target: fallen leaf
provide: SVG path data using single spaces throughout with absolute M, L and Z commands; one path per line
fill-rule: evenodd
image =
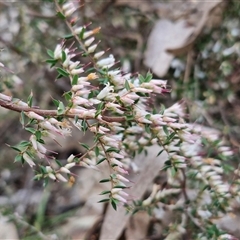
M 187 26 L 187 22 L 184 20 L 180 20 L 176 22 L 172 22 L 166 19 L 162 19 L 157 21 L 149 37 L 147 45 L 147 49 L 145 53 L 145 58 L 144 62 L 147 67 L 151 68 L 153 72 L 160 77 L 164 76 L 167 72 L 169 68 L 170 64 L 174 57 L 174 55 L 166 51 L 167 49 L 178 48 L 182 47 L 186 43 L 188 39 L 194 31 L 194 27 L 190 26 Z

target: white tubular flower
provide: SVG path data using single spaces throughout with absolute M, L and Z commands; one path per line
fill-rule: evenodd
M 109 156 L 113 158 L 118 158 L 122 159 L 125 157 L 123 155 L 115 152 L 111 152 L 110 151 Z
M 74 32 L 76 35 L 80 34 L 82 32 L 83 28 L 84 27 L 79 27 L 75 29 Z
M 57 59 L 55 60 L 60 59 L 62 58 L 62 46 L 59 44 L 58 44 L 55 49 L 54 52 L 54 59 Z
M 28 163 L 31 168 L 36 165 L 33 161 L 33 160 L 25 151 L 23 154 L 23 159 Z
M 43 121 L 44 119 L 45 118 L 41 116 L 32 111 L 28 111 L 30 112 L 25 112 L 25 113 L 29 118 L 38 120 L 39 121 Z
M 67 68 L 69 66 L 70 62 L 70 56 L 67 56 L 65 60 L 62 65 L 63 65 L 64 68 Z
M 92 37 L 90 38 L 84 42 L 85 47 L 89 47 L 93 42 L 95 39 L 96 38 Z
M 57 179 L 63 182 L 67 182 L 67 179 L 63 177 L 60 173 L 57 173 L 56 176 Z
M 76 10 L 75 6 L 73 5 L 72 7 L 65 11 L 64 15 L 66 16 L 64 17 L 67 17 L 73 14 Z
M 119 166 L 119 167 L 123 167 L 123 163 L 118 160 L 114 158 L 110 158 L 110 162 L 113 164 L 115 164 Z
M 74 160 L 75 156 L 72 154 L 68 157 L 67 162 L 70 163 Z
M 69 70 L 75 69 L 77 66 L 78 68 L 78 66 L 80 63 L 80 61 L 72 62 L 70 60 L 69 66 Z
M 77 75 L 80 74 L 84 72 L 83 68 L 79 68 L 77 69 L 73 69 L 69 72 L 73 75 Z
M 31 135 L 30 138 L 30 140 L 34 149 L 37 150 L 38 146 L 37 148 L 37 140 L 35 135 Z
M 56 180 L 56 178 L 54 174 L 52 173 L 48 173 L 49 178 L 53 179 L 51 180 Z
M 97 99 L 104 99 L 109 93 L 114 92 L 114 90 L 113 86 L 110 86 L 110 83 L 107 83 L 105 88 L 97 95 Z
M 95 59 L 99 59 L 100 57 L 104 55 L 105 51 L 102 51 L 95 53 L 94 56 Z
M 67 169 L 69 169 L 75 166 L 77 164 L 74 162 L 72 162 L 65 165 L 66 170 Z
M 93 53 L 96 49 L 98 44 L 93 44 L 95 45 L 90 46 L 87 50 L 88 53 Z
M 53 170 L 50 166 L 46 166 L 46 169 L 47 173 L 52 173 L 53 171 Z
M 102 59 L 97 62 L 97 65 L 100 67 L 104 67 L 114 64 L 115 60 L 114 56 L 112 54 L 110 55 L 108 56 L 110 57 Z
M 61 134 L 59 130 L 48 121 L 43 121 L 45 122 L 41 122 L 39 125 L 44 129 L 52 131 L 56 133 L 57 133 Z
M 72 172 L 68 171 L 70 170 L 65 167 L 61 167 L 59 170 L 64 173 L 68 173 L 67 174 Z

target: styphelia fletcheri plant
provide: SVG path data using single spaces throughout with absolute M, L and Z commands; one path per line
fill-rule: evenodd
M 105 196 L 101 202 L 110 202 L 116 210 L 119 203 L 125 204 L 135 212 L 142 210 L 153 210 L 161 204 L 180 213 L 179 221 L 169 230 L 169 234 L 176 234 L 183 235 L 186 231 L 187 217 L 202 231 L 200 237 L 210 237 L 203 232 L 212 224 L 209 218 L 221 216 L 224 212 L 231 211 L 230 199 L 234 198 L 239 201 L 239 181 L 240 171 L 236 169 L 234 181 L 230 184 L 222 179 L 224 161 L 234 154 L 216 132 L 185 121 L 185 109 L 184 102 L 179 102 L 168 108 L 162 107 L 160 111 L 156 111 L 150 101 L 153 96 L 171 92 L 165 80 L 152 79 L 152 75 L 148 73 L 145 77 L 122 72 L 113 55 L 103 51 L 98 51 L 98 43 L 95 39 L 95 35 L 100 31 L 100 27 L 91 30 L 89 26 L 78 26 L 76 19 L 77 4 L 70 1 L 55 0 L 57 14 L 67 25 L 71 32 L 67 39 L 73 39 L 78 43 L 69 45 L 65 40 L 58 44 L 53 52 L 48 49 L 48 54 L 51 58 L 46 61 L 59 72 L 57 78 L 64 77 L 70 81 L 71 87 L 68 92 L 64 93 L 65 101 L 54 100 L 57 110 L 44 110 L 32 106 L 33 95 L 31 93 L 26 102 L 0 93 L 0 106 L 16 111 L 21 112 L 21 122 L 24 127 L 31 135 L 28 141 L 24 141 L 13 147 L 18 153 L 15 159 L 16 162 L 26 163 L 36 171 L 35 179 L 50 179 L 61 182 L 73 181 L 74 175 L 71 171 L 76 165 L 96 169 L 98 165 L 105 161 L 109 167 L 109 176 L 99 182 L 109 182 L 109 189 L 101 193 Z M 166 171 L 168 188 L 160 189 L 158 185 L 154 185 L 152 192 L 148 198 L 131 203 L 132 198 L 123 190 L 129 187 L 128 172 L 130 168 L 135 169 L 133 158 L 144 150 L 146 146 L 159 145 L 159 156 L 164 150 L 169 156 L 162 170 Z M 45 144 L 47 138 L 57 141 L 61 137 L 70 136 L 74 127 L 84 132 L 89 131 L 95 135 L 93 147 L 81 142 L 87 151 L 82 155 L 70 155 L 67 159 L 66 164 L 62 164 L 56 158 L 47 156 L 50 150 Z M 190 200 L 182 186 L 183 181 L 186 188 L 195 189 L 195 197 Z M 170 203 L 171 196 L 181 193 L 184 195 L 184 199 L 180 198 L 175 204 Z M 76 56 L 88 57 L 91 64 L 82 64 Z M 209 146 L 214 146 L 214 152 L 210 155 L 208 150 Z M 219 232 L 220 239 L 225 239 L 223 233 Z M 58 168 L 54 167 L 53 161 L 57 162 Z

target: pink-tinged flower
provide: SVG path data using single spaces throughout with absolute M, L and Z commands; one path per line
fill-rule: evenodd
M 127 200 L 118 194 L 113 194 L 112 197 L 117 200 L 124 203 L 127 203 Z
M 45 118 L 41 116 L 32 111 L 28 111 L 30 112 L 25 112 L 25 113 L 29 118 L 38 120 L 39 121 L 43 121 L 44 119 Z
M 63 177 L 60 173 L 57 173 L 56 176 L 57 179 L 63 182 L 67 182 L 67 179 Z
M 140 87 L 135 87 L 131 89 L 133 92 L 147 93 L 151 93 L 153 90 L 152 89 L 148 89 Z
M 52 131 L 56 133 L 61 134 L 59 130 L 48 121 L 44 121 L 39 124 L 41 128 L 42 127 L 44 129 Z
M 23 154 L 23 159 L 29 164 L 31 168 L 36 165 L 33 161 L 33 160 L 25 151 Z
M 88 101 L 89 100 L 78 96 L 75 96 L 72 101 L 73 101 L 74 104 L 79 105 L 91 106 L 92 104 L 92 103 Z
M 168 122 L 167 125 L 172 128 L 175 129 L 183 129 L 187 127 L 187 125 L 185 124 L 180 123 Z
M 13 98 L 4 94 L 0 93 L 0 99 L 4 100 L 5 101 L 11 101 L 12 99 Z
M 154 125 L 165 125 L 168 124 L 164 121 L 163 120 L 163 115 L 159 114 L 151 114 L 150 118 L 149 118 L 152 122 Z
M 114 166 L 113 169 L 117 172 L 124 174 L 128 174 L 128 171 L 124 169 L 119 166 Z
M 122 159 L 125 157 L 123 155 L 115 152 L 111 152 L 110 151 L 109 156 L 113 158 L 118 158 Z
M 107 83 L 105 88 L 101 90 L 101 91 L 97 96 L 98 99 L 104 99 L 109 93 L 114 92 L 114 90 L 113 86 L 110 86 L 110 83 Z
M 130 182 L 128 179 L 119 174 L 116 174 L 116 178 L 121 181 L 128 182 Z
M 179 117 L 184 117 L 185 113 L 185 110 L 183 104 L 176 103 L 170 107 L 166 109 L 165 108 L 164 114 L 165 116 L 172 117 L 181 116 Z
M 118 160 L 114 158 L 111 158 L 109 159 L 112 164 L 115 164 L 119 166 L 119 167 L 123 167 L 123 163 Z
M 120 109 L 118 109 L 122 107 L 118 104 L 113 103 L 109 102 L 104 106 L 109 110 L 111 110 L 119 114 L 123 114 L 125 112 L 121 110 Z

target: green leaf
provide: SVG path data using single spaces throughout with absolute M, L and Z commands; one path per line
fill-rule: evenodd
M 110 182 L 110 180 L 112 179 L 103 179 L 98 182 L 100 183 Z
M 25 130 L 33 134 L 35 134 L 36 130 L 35 129 L 30 127 L 26 127 Z
M 22 111 L 20 115 L 20 122 L 23 127 L 24 127 L 25 123 L 25 117 L 26 117 L 23 111 Z
M 85 133 L 88 129 L 88 126 L 86 120 L 82 120 L 81 126 L 81 130 Z
M 128 80 L 126 80 L 125 83 L 125 87 L 129 92 L 131 90 Z
M 88 150 L 91 148 L 87 145 L 88 144 L 83 143 L 81 143 L 79 144 Z
M 96 156 L 99 156 L 100 151 L 98 146 L 95 147 L 95 152 Z
M 161 105 L 160 114 L 164 114 L 165 109 L 166 109 L 164 105 L 162 103 Z
M 64 36 L 61 38 L 68 39 L 66 40 L 73 38 L 75 36 L 71 34 L 69 34 Z
M 65 51 L 62 51 L 62 62 L 64 62 L 65 61 L 67 56 L 66 55 Z
M 166 125 L 164 125 L 163 128 L 163 130 L 168 137 L 169 133 L 168 129 Z
M 157 155 L 158 157 L 164 150 L 163 148 L 162 151 L 161 149 Z
M 56 107 L 60 106 L 59 105 L 59 102 L 61 102 L 55 99 L 52 99 L 53 102 Z
M 27 102 L 27 103 L 29 107 L 32 107 L 33 96 L 32 91 L 28 97 Z
M 85 28 L 83 27 L 79 35 L 79 38 L 82 39 L 83 39 L 83 36 L 85 32 Z
M 116 148 L 112 147 L 109 148 L 105 151 L 108 152 L 114 152 L 119 153 L 120 150 Z
M 107 159 L 105 157 L 101 159 L 95 164 L 98 165 Z
M 103 191 L 98 195 L 102 195 L 109 194 L 112 192 L 108 190 L 104 191 Z
M 141 75 L 139 74 L 138 76 L 140 83 L 144 83 L 145 82 L 145 78 Z
M 46 169 L 47 168 L 41 165 L 40 168 L 40 169 L 43 174 L 47 174 L 48 173 Z
M 52 50 L 48 49 L 47 48 L 47 53 L 53 60 L 54 58 L 54 52 Z
M 63 76 L 68 77 L 69 75 L 69 73 L 63 69 L 59 67 L 57 69 L 58 73 L 62 75 Z
M 113 198 L 111 198 L 111 204 L 114 210 L 117 210 L 117 206 L 118 200 Z
M 51 68 L 56 65 L 56 64 L 58 61 L 59 60 L 51 59 L 47 59 L 46 62 L 51 64 L 50 67 Z
M 78 82 L 78 75 L 74 75 L 72 81 L 71 85 L 72 83 L 72 86 L 77 84 Z
M 55 162 L 59 165 L 57 166 L 62 167 L 63 166 L 61 162 L 59 160 L 55 159 Z
M 151 73 L 149 72 L 148 72 L 145 79 L 145 82 L 150 82 L 150 81 L 152 78 L 153 77 Z
M 72 98 L 72 92 L 67 92 L 63 94 L 65 95 L 64 96 L 67 101 L 70 101 Z
M 127 186 L 117 185 L 115 186 L 114 187 L 114 188 L 118 188 L 125 189 L 126 187 Z
M 35 135 L 38 141 L 40 140 L 42 135 L 41 131 L 37 130 L 35 133 Z
M 57 12 L 56 16 L 57 16 L 62 19 L 64 20 L 66 18 L 61 12 Z
M 58 115 L 62 115 L 65 111 L 65 107 L 63 103 L 63 102 L 60 101 L 57 109 L 57 113 Z
M 98 203 L 107 202 L 109 202 L 110 199 L 103 199 L 99 201 L 98 202 Z
M 22 154 L 19 154 L 15 156 L 14 162 L 21 162 L 23 165 L 24 161 Z

